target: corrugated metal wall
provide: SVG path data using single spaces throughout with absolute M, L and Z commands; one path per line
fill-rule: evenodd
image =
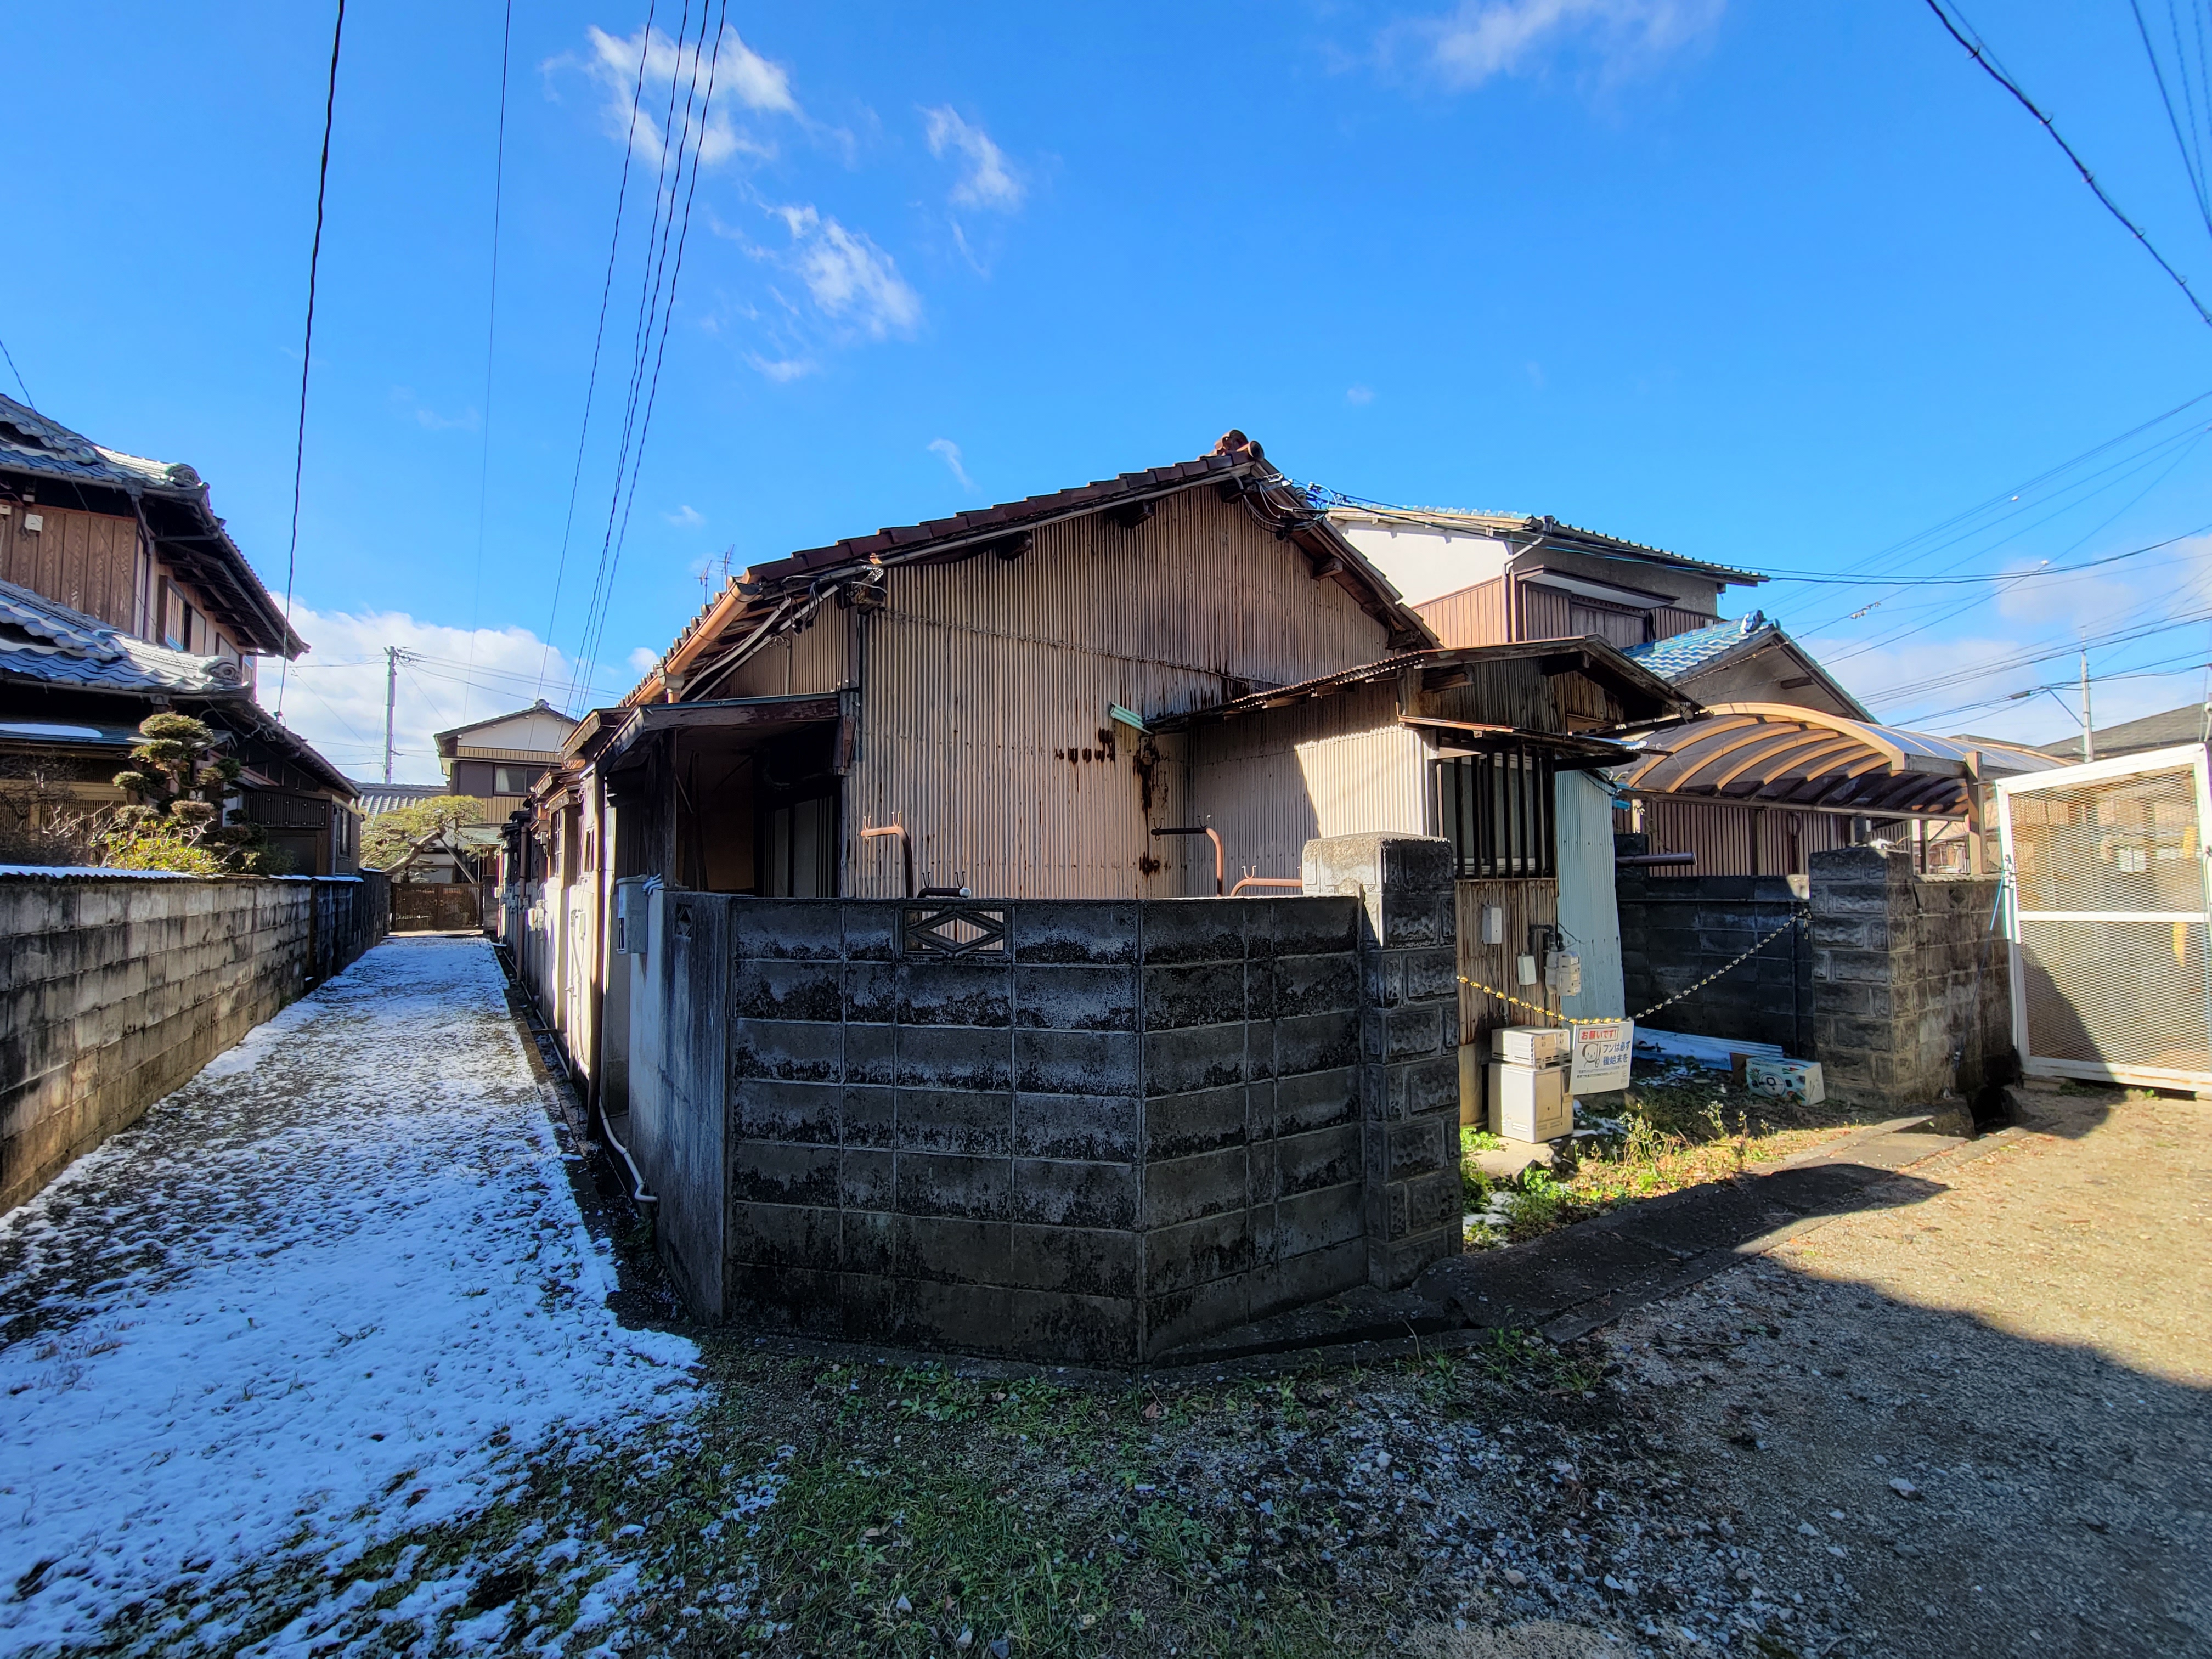
M 1314 581 L 1299 554 L 1208 489 L 1165 498 L 1151 520 L 1124 529 L 1097 515 L 1041 528 L 1031 552 L 1010 564 L 987 554 L 951 565 L 894 569 L 885 611 L 860 618 L 860 677 L 863 683 L 859 753 L 845 794 L 846 891 L 885 896 L 896 891 L 896 863 L 856 839 L 861 823 L 903 822 L 914 842 L 918 868 L 938 884 L 960 878 L 981 895 L 1030 897 L 1163 896 L 1212 890 L 1211 847 L 1152 840 L 1148 827 L 1188 821 L 1178 744 L 1158 744 L 1149 822 L 1133 737 L 1108 720 L 1110 702 L 1154 716 L 1211 704 L 1262 684 L 1286 684 L 1375 660 L 1388 652 L 1383 630 L 1334 581 Z M 1145 857 L 1161 857 L 1167 867 L 1149 878 L 1139 868 Z
M 1505 609 L 1506 579 L 1501 576 L 1413 607 L 1437 634 L 1444 647 L 1461 647 L 1510 642 L 1511 637 Z
M 1586 774 L 1562 773 L 1555 781 L 1559 887 L 1556 914 L 1569 948 L 1581 957 L 1583 989 L 1578 994 L 1560 999 L 1559 1010 L 1571 1018 L 1611 1018 L 1625 1013 L 1620 927 L 1611 832 L 1611 791 Z
M 1850 818 L 1775 807 L 1760 811 L 1751 807 L 1699 800 L 1646 800 L 1640 802 L 1642 826 L 1651 853 L 1694 852 L 1698 861 L 1688 866 L 1651 867 L 1653 877 L 1804 874 L 1811 854 L 1850 845 Z M 1629 808 L 1616 809 L 1615 829 L 1626 832 L 1634 819 Z
M 714 698 L 768 696 L 832 691 L 853 684 L 852 647 L 855 613 L 826 605 L 805 630 L 771 643 L 738 670 L 710 688 L 708 695 Z
M 1200 726 L 1189 738 L 1189 800 L 1194 821 L 1210 821 L 1224 841 L 1231 885 L 1242 875 L 1297 877 L 1304 842 L 1317 836 L 1378 831 L 1428 835 L 1425 746 L 1416 731 L 1398 723 L 1395 688 L 1382 684 L 1334 698 Z
M 1660 608 L 1652 613 L 1652 634 L 1654 640 L 1663 640 L 1711 625 L 1719 618 L 1692 611 L 1670 606 Z
M 1531 1003 L 1546 1003 L 1542 988 L 1521 988 L 1516 980 L 1517 957 L 1528 951 L 1529 927 L 1540 924 L 1556 925 L 1559 918 L 1558 883 L 1547 880 L 1498 880 L 1456 883 L 1457 951 L 1460 974 Z M 1538 1018 L 1462 984 L 1460 988 L 1462 1043 L 1480 1042 L 1486 1051 L 1489 1031 L 1497 1026 L 1547 1023 Z M 1482 908 L 1493 904 L 1504 909 L 1503 942 L 1494 946 L 1480 944 L 1480 915 Z
M 1576 636 L 1571 617 L 1571 596 L 1563 591 L 1517 580 L 1516 602 L 1521 621 L 1515 637 L 1523 641 Z

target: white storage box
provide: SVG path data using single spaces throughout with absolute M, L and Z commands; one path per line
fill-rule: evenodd
M 1571 1051 L 1571 1032 L 1565 1028 L 1514 1026 L 1492 1030 L 1492 1058 L 1520 1065 L 1550 1065 L 1566 1061 Z
M 1826 1100 L 1821 1064 L 1813 1061 L 1753 1056 L 1745 1060 L 1745 1083 L 1750 1092 L 1798 1104 L 1819 1104 Z
M 1541 1142 L 1561 1139 L 1571 1133 L 1573 1126 L 1572 1103 L 1566 1091 L 1566 1072 L 1562 1066 L 1530 1066 L 1493 1060 L 1487 1066 L 1490 1128 L 1508 1141 Z

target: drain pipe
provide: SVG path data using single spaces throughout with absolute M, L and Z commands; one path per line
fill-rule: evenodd
M 1224 844 L 1218 834 L 1210 826 L 1156 828 L 1150 832 L 1153 836 L 1206 836 L 1212 843 L 1216 869 L 1215 896 L 1223 896 L 1225 871 Z
M 642 1209 L 649 1209 L 648 1219 L 657 1218 L 659 1198 L 648 1189 L 644 1176 L 629 1150 L 614 1133 L 611 1121 L 602 1114 L 600 1120 L 600 1133 L 617 1153 L 629 1173 L 633 1188 L 632 1202 Z
M 1230 891 L 1229 897 L 1242 896 L 1247 888 L 1281 889 L 1296 889 L 1303 890 L 1303 878 L 1273 878 L 1248 876 L 1240 879 Z

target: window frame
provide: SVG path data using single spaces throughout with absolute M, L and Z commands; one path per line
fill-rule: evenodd
M 1556 759 L 1547 750 L 1518 744 L 1507 748 L 1443 755 L 1431 762 L 1431 810 L 1437 834 L 1452 845 L 1455 876 L 1461 879 L 1490 880 L 1557 879 Z

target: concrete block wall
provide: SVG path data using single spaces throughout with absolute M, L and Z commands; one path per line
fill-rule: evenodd
M 1647 1009 L 1698 983 L 1805 908 L 1808 891 L 1805 877 L 1654 877 L 1628 867 L 1617 874 L 1626 1012 Z M 1802 927 L 1774 939 L 1747 961 L 1652 1019 L 1656 1027 L 1697 1035 L 1774 1042 L 1792 1056 L 1813 1057 L 1816 1040 L 1812 946 Z
M 696 1312 L 828 1335 L 1117 1365 L 1140 1363 L 1193 1340 L 1364 1283 L 1402 1285 L 1459 1241 L 1455 984 L 1449 856 L 1392 852 L 1369 836 L 1360 850 L 1321 861 L 1358 890 L 1346 895 L 1230 901 L 898 902 L 657 894 L 649 951 L 632 970 L 631 1146 L 660 1200 L 659 1245 Z M 915 948 L 905 918 L 953 908 L 988 913 L 1006 931 L 999 947 L 953 957 Z
M 2014 1075 L 2008 958 L 2002 933 L 1990 927 L 1998 884 L 1996 878 L 1920 878 L 1905 856 L 1886 858 L 1869 847 L 1815 854 L 1810 860 L 1812 970 L 1815 994 L 1814 1042 L 1830 1097 L 1854 1104 L 1914 1108 L 1953 1097 L 1971 1102 Z
M 1358 899 L 1358 955 L 1361 977 L 1359 1098 L 1364 1188 L 1364 1247 L 1368 1283 L 1388 1289 L 1407 1285 L 1431 1262 L 1462 1249 L 1463 1203 L 1458 1164 L 1460 1002 L 1458 992 L 1455 866 L 1449 842 L 1437 838 L 1366 833 L 1311 841 L 1303 849 L 1302 878 L 1306 895 L 1336 894 Z
M 230 880 L 29 875 L 0 878 L 0 1210 L 11 1209 L 34 1194 L 72 1161 L 141 1117 L 149 1106 L 321 978 L 343 968 L 381 934 L 380 879 Z

